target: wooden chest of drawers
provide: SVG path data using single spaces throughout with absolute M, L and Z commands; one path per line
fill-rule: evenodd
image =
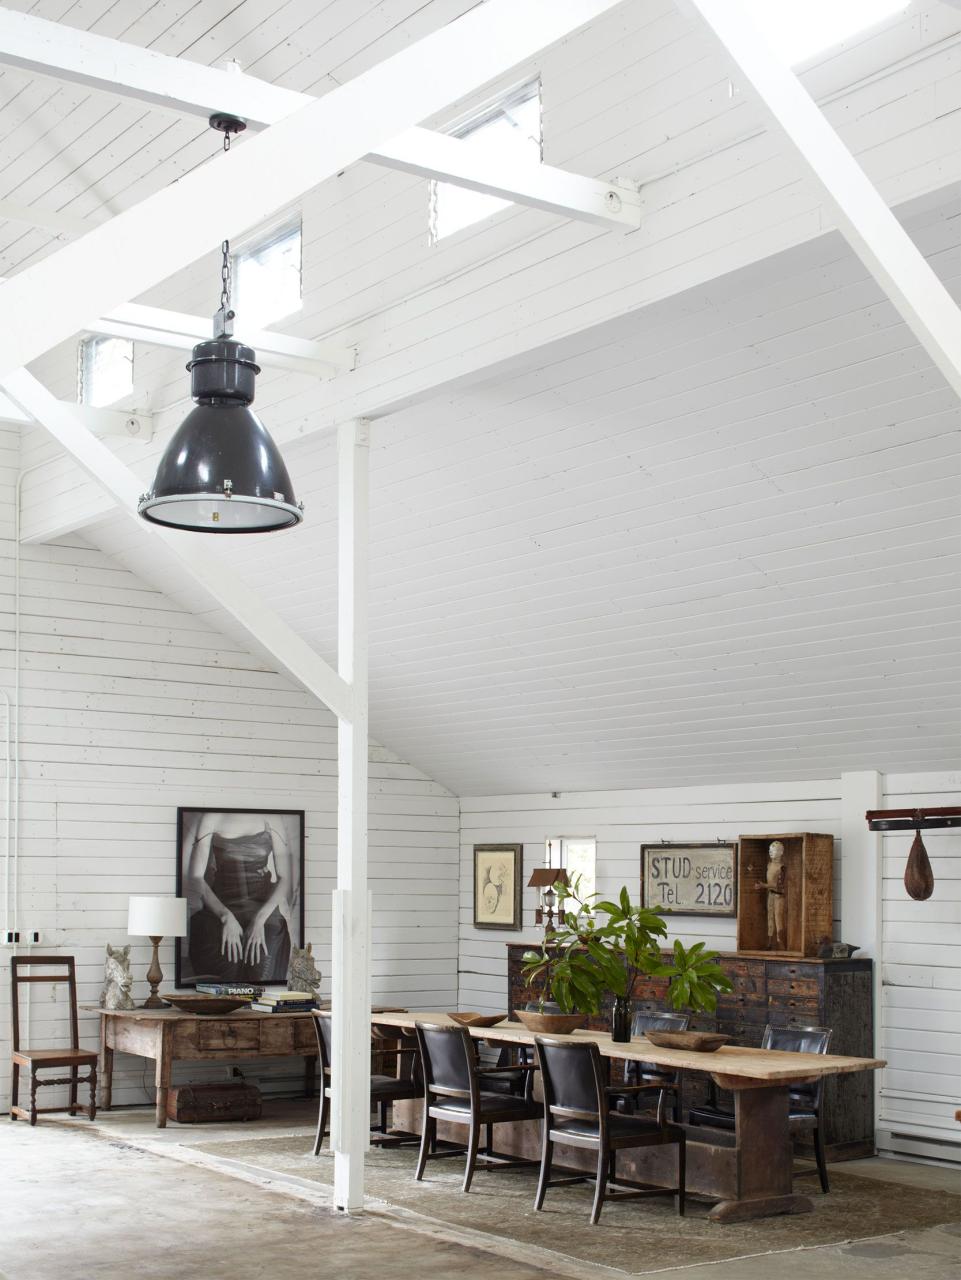
M 720 997 L 716 1016 L 693 1019 L 692 1028 L 724 1032 L 736 1043 L 752 1048 L 760 1045 L 765 1026 L 815 1025 L 833 1028 L 830 1052 L 868 1057 L 874 1054 L 873 963 L 870 959 L 827 960 L 809 959 L 772 959 L 726 953 L 719 961 L 733 982 L 733 991 Z M 871 1072 L 829 1077 L 825 1086 L 823 1113 L 825 1143 L 828 1159 L 857 1158 L 874 1153 L 874 1086 Z M 508 1008 L 525 1005 L 532 995 L 521 979 L 521 957 L 530 944 L 508 944 Z M 668 1010 L 666 979 L 647 978 L 637 992 L 636 1009 L 649 1011 Z M 706 1101 L 708 1085 L 704 1076 L 687 1076 L 682 1083 L 683 1110 Z M 600 1018 L 590 1020 L 598 1029 L 610 1029 L 606 1007 Z

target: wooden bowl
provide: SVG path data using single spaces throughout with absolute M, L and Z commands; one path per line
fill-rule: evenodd
M 168 992 L 161 994 L 161 998 L 167 1003 L 184 1012 L 205 1015 L 223 1015 L 249 1005 L 249 1001 L 243 998 L 195 993 Z
M 730 1042 L 730 1037 L 716 1033 L 693 1031 L 648 1030 L 643 1034 L 650 1042 L 659 1047 L 667 1047 L 707 1053 L 717 1051 L 721 1046 Z
M 506 1014 L 487 1015 L 473 1012 L 451 1012 L 447 1015 L 459 1025 L 466 1027 L 492 1027 L 505 1020 Z
M 588 1016 L 583 1014 L 542 1013 L 529 1010 L 514 1009 L 515 1014 L 527 1029 L 538 1034 L 549 1035 L 567 1035 L 584 1026 Z

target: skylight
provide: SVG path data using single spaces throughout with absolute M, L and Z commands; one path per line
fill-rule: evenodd
M 803 62 L 820 52 L 839 45 L 849 38 L 906 10 L 910 0 L 745 0 L 745 4 L 760 29 L 777 52 L 793 65 Z
M 133 342 L 123 338 L 99 336 L 84 339 L 80 345 L 78 368 L 78 403 L 94 407 L 106 407 L 130 395 L 133 390 Z
M 540 84 L 535 80 L 515 89 L 446 131 L 452 136 L 462 139 L 480 154 L 498 158 L 526 159 L 535 164 L 540 162 L 542 148 Z M 447 183 L 432 181 L 430 185 L 430 239 L 434 243 L 509 206 L 512 202 Z
M 262 328 L 302 308 L 302 240 L 301 223 L 297 222 L 239 250 L 233 261 L 234 285 L 234 300 L 238 316 L 238 334 L 244 325 L 250 328 Z

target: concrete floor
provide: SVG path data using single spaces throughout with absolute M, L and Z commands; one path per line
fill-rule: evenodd
M 173 1126 L 162 1132 L 153 1129 L 147 1110 L 115 1112 L 99 1117 L 95 1129 L 85 1121 L 47 1119 L 32 1130 L 25 1124 L 0 1123 L 0 1280 L 226 1280 L 305 1280 L 325 1273 L 353 1280 L 469 1280 L 496 1275 L 497 1280 L 545 1280 L 549 1277 L 614 1277 L 623 1273 L 592 1267 L 546 1264 L 543 1255 L 525 1257 L 523 1248 L 508 1251 L 422 1218 L 375 1210 L 351 1219 L 334 1213 L 325 1202 L 323 1189 L 273 1185 L 226 1173 L 193 1153 L 190 1146 L 227 1134 L 228 1126 Z M 905 1232 L 852 1244 L 778 1253 L 778 1280 L 906 1280 L 956 1280 L 961 1262 L 961 1226 Z M 916 1185 L 959 1189 L 956 1171 L 877 1159 L 845 1165 L 846 1171 Z M 671 1280 L 771 1280 L 773 1255 L 764 1255 L 670 1271 Z M 274 1105 L 270 1119 L 260 1122 L 264 1136 L 310 1130 L 303 1107 Z

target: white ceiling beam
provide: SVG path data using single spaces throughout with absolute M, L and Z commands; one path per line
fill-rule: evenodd
M 126 302 L 107 316 L 90 321 L 82 327 L 87 331 L 102 335 L 122 337 L 149 344 L 189 351 L 199 341 L 212 338 L 213 326 L 212 319 Z M 260 363 L 271 367 L 323 377 L 330 377 L 349 371 L 353 363 L 353 354 L 345 350 L 334 353 L 323 344 L 288 336 L 269 330 L 254 330 L 243 327 L 236 336 L 255 349 Z
M 25 224 L 34 228 L 50 231 L 55 234 L 73 237 L 84 233 L 96 225 L 96 220 L 92 221 L 88 219 L 10 200 L 0 200 L 0 221 L 10 221 Z
M 82 326 L 84 331 L 105 336 L 113 336 L 160 346 L 189 351 L 198 341 L 211 338 L 213 333 L 213 319 L 134 303 L 123 303 L 108 316 L 89 321 Z M 356 354 L 353 350 L 330 347 L 326 344 L 282 334 L 271 330 L 245 328 L 238 336 L 256 350 L 261 363 L 268 366 L 325 378 L 348 372 L 354 367 Z
M 845 237 L 885 292 L 953 389 L 961 396 L 961 310 L 793 71 L 762 36 L 742 0 L 683 0 L 684 6 L 697 12 L 772 121 L 789 141 L 832 210 Z
M 636 188 L 573 174 L 547 165 L 513 161 L 508 158 L 491 159 L 477 155 L 466 141 L 416 126 L 368 154 L 367 159 L 407 173 L 454 183 L 458 186 L 605 227 L 636 230 L 640 225 L 640 196 Z
M 243 626 L 260 650 L 269 654 L 287 673 L 340 717 L 349 719 L 353 713 L 353 695 L 349 684 L 328 664 L 222 561 L 210 552 L 210 535 L 176 532 L 142 521 L 137 513 L 137 503 L 144 486 L 137 476 L 86 428 L 76 408 L 58 400 L 25 368 L 4 376 L 0 382 L 3 392 L 40 423 L 140 528 L 149 531 L 163 545 L 185 575 L 196 582 Z
M 0 62 L 38 74 L 45 74 L 205 119 L 218 110 L 241 116 L 254 131 L 275 124 L 317 100 L 310 96 L 276 86 L 245 74 L 213 68 L 128 45 L 96 34 L 75 31 L 30 15 L 0 10 Z M 484 160 L 457 138 L 418 128 L 384 141 L 362 158 L 393 169 L 443 181 L 607 228 L 634 230 L 640 226 L 640 198 L 635 188 L 571 173 L 542 164 Z
M 75 404 L 63 401 L 64 407 L 74 411 L 89 430 L 98 437 L 113 436 L 136 439 L 142 442 L 149 442 L 152 438 L 153 430 L 152 413 L 135 410 L 126 411 L 109 408 Z M 35 418 L 0 392 L 0 422 L 18 425 L 32 424 Z
M 164 280 L 222 242 L 267 219 L 401 130 L 408 128 L 486 84 L 620 2 L 616 0 L 488 0 L 460 18 L 405 49 L 228 152 L 220 154 L 172 184 L 26 269 L 0 286 L 0 378 L 20 368 L 83 328 L 92 315 L 105 315 Z M 61 39 L 69 43 L 77 33 L 62 27 Z M 47 301 L 54 296 L 59 304 L 52 311 Z

